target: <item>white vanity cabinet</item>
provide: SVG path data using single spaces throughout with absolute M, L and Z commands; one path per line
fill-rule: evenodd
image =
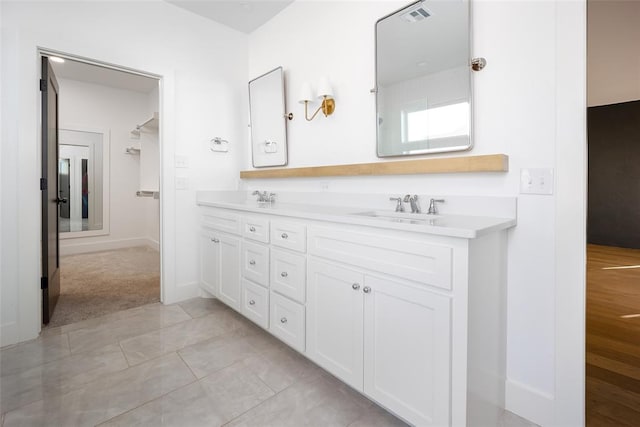
M 264 212 L 240 207 L 233 209 L 203 207 L 203 227 L 200 239 L 200 283 L 202 287 L 343 381 L 408 422 L 420 426 L 456 426 L 495 425 L 504 407 L 506 341 L 505 324 L 506 231 L 515 221 L 492 218 L 449 220 L 450 229 L 402 228 L 392 223 L 386 228 L 350 218 L 345 223 L 334 217 L 323 221 L 317 214 L 310 218 L 288 214 L 280 216 L 275 208 Z
M 200 282 L 204 289 L 209 292 L 234 309 L 240 310 L 240 302 L 241 296 L 239 271 L 240 267 L 240 238 L 214 230 L 208 230 L 201 233 L 200 242 Z
M 239 215 L 225 210 L 207 208 L 202 211 L 202 230 L 200 236 L 200 250 L 199 259 L 200 281 L 202 288 L 212 294 L 231 307 L 239 311 L 241 307 L 241 286 L 240 282 L 241 240 L 239 236 L 241 228 L 241 219 Z

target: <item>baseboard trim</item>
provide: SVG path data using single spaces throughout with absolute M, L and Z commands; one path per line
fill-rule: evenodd
M 518 415 L 541 426 L 549 426 L 553 425 L 553 416 L 554 400 L 553 396 L 538 390 L 534 389 L 516 381 L 510 380 L 506 380 L 506 396 L 505 409 Z
M 104 251 L 120 249 L 138 246 L 147 246 L 159 251 L 159 244 L 157 241 L 147 238 L 132 238 L 130 239 L 123 239 L 84 243 L 64 244 L 60 246 L 60 255 L 62 256 Z
M 147 246 L 148 246 L 157 251 L 161 250 L 160 249 L 160 245 L 159 242 L 153 239 L 147 238 Z
M 195 298 L 200 296 L 200 288 L 198 282 L 189 282 L 176 285 L 172 292 L 168 292 L 164 295 L 163 304 L 172 304 L 184 301 L 190 299 Z
M 15 344 L 19 341 L 18 327 L 17 322 L 13 322 L 7 323 L 0 325 L 0 347 L 3 347 Z

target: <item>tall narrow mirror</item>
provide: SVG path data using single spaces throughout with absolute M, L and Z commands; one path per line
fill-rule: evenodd
M 59 210 L 61 239 L 69 232 L 69 237 L 77 237 L 79 233 L 91 232 L 91 236 L 108 233 L 108 148 L 104 133 L 69 129 L 59 129 L 59 158 L 58 173 L 60 197 L 63 201 Z
M 377 153 L 379 157 L 400 156 L 467 150 L 471 148 L 471 88 L 469 2 L 465 1 L 449 1 L 426 0 L 416 2 L 380 19 L 376 24 L 376 95 L 377 117 Z
M 271 71 L 250 81 L 249 89 L 250 116 L 252 155 L 252 162 L 254 167 L 283 166 L 287 164 L 287 146 L 285 108 L 284 79 L 282 66 Z

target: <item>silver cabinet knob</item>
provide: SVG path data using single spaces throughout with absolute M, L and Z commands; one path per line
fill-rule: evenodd
M 249 231 L 251 232 L 255 232 L 255 230 L 256 230 L 254 226 L 250 226 Z
M 215 238 L 213 238 L 210 240 L 214 243 L 219 243 L 219 239 Z
M 255 265 L 256 263 L 256 261 L 254 260 L 250 260 L 249 263 L 251 265 Z
M 281 236 L 282 239 L 286 239 L 288 238 L 288 234 L 286 233 L 282 233 Z
M 360 285 L 358 283 L 354 283 L 353 285 L 352 283 L 352 289 L 357 291 L 358 290 L 360 289 Z
M 288 273 L 284 271 L 281 273 L 281 277 L 286 278 L 288 275 Z
M 283 324 L 287 323 L 287 319 L 286 317 L 282 317 L 280 320 L 282 324 L 283 322 Z
M 254 300 L 250 300 L 249 303 L 249 305 L 255 305 L 255 301 Z
M 366 285 L 363 289 L 364 294 L 365 293 L 369 293 L 371 292 L 371 288 L 367 286 Z

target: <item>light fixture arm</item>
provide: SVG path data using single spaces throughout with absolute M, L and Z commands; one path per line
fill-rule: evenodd
M 312 121 L 321 110 L 326 117 L 334 112 L 335 108 L 335 101 L 331 98 L 326 97 L 328 96 L 323 96 L 323 100 L 322 103 L 309 119 L 308 114 L 308 105 L 309 101 L 305 100 L 304 102 L 305 108 L 305 119 L 308 121 Z

